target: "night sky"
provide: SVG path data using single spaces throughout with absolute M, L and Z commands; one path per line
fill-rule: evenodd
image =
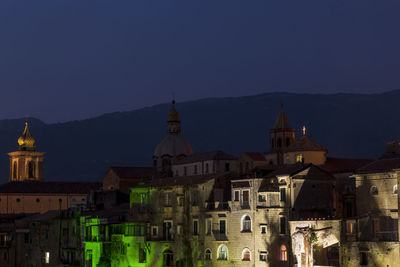
M 277 91 L 324 93 L 347 92 L 381 92 L 400 88 L 400 1 L 338 0 L 295 1 L 279 0 L 209 0 L 184 0 L 180 1 L 164 0 L 50 0 L 1 0 L 0 5 L 0 86 L 2 93 L 0 99 L 0 119 L 34 116 L 47 122 L 53 122 L 87 118 L 107 112 L 130 110 L 170 101 L 173 91 L 178 102 L 207 97 L 238 96 Z

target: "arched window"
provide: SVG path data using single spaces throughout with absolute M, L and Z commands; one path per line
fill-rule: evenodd
M 205 260 L 211 260 L 211 255 L 212 257 L 211 253 L 211 250 L 207 248 L 205 251 Z
M 174 266 L 173 257 L 173 252 L 170 250 L 165 250 L 163 254 L 163 266 Z
M 35 166 L 33 162 L 31 161 L 29 161 L 28 164 L 28 178 L 33 178 L 35 177 L 34 172 L 35 174 Z
M 242 252 L 242 261 L 250 261 L 251 259 L 251 254 L 249 249 L 247 248 L 245 248 Z
M 218 260 L 227 260 L 228 258 L 228 251 L 226 246 L 225 245 L 221 245 L 218 250 Z
M 398 194 L 398 185 L 397 184 L 393 186 L 393 194 Z
M 13 165 L 13 179 L 16 179 L 17 177 L 17 162 L 14 162 Z
M 251 232 L 251 219 L 249 215 L 246 215 L 242 217 L 242 223 L 241 221 L 242 228 L 242 232 Z
M 271 148 L 275 148 L 275 140 L 273 137 L 271 140 Z
M 282 245 L 280 248 L 280 260 L 283 261 L 287 261 L 287 250 L 285 245 Z
M 278 138 L 277 143 L 277 147 L 280 148 L 282 147 L 282 139 L 280 138 Z
M 378 190 L 377 186 L 371 186 L 370 190 L 370 194 L 373 195 L 378 195 Z

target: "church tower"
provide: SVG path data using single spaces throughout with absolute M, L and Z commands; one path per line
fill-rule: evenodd
M 283 154 L 290 145 L 295 142 L 295 129 L 291 127 L 285 111 L 282 104 L 281 109 L 279 113 L 275 123 L 272 129 L 270 129 L 270 152 L 276 155 L 275 161 L 273 158 L 271 163 L 280 165 L 283 164 Z
M 28 122 L 25 122 L 25 128 L 23 134 L 19 137 L 18 141 L 19 149 L 18 151 L 8 153 L 10 158 L 10 162 L 9 181 L 43 181 L 43 164 L 44 152 L 37 152 L 35 146 L 35 140 L 29 131 Z

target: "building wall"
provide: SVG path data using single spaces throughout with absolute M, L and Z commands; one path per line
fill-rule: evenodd
M 305 163 L 311 163 L 315 165 L 323 165 L 326 161 L 326 151 L 297 151 L 295 152 L 285 152 L 283 157 L 284 159 L 284 164 L 293 164 L 297 162 L 296 160 L 297 156 L 297 155 L 301 154 L 303 156 L 304 162 Z
M 173 176 L 190 176 L 197 175 L 212 174 L 224 172 L 229 171 L 236 171 L 237 167 L 237 160 L 208 160 L 204 161 L 191 163 L 173 165 L 172 168 Z M 229 164 L 229 170 L 226 170 L 226 164 Z M 208 172 L 206 166 L 208 164 Z M 195 171 L 197 166 L 197 172 Z M 186 168 L 186 173 L 184 172 Z
M 61 208 L 63 210 L 67 209 L 76 202 L 81 202 L 82 200 L 86 200 L 86 194 L 72 194 L 68 195 L 62 194 L 20 194 L 17 193 L 13 194 L 0 194 L 0 214 L 15 213 L 44 213 L 50 210 L 57 210 Z

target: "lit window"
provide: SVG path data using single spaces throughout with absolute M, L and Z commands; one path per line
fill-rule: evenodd
M 177 225 L 177 234 L 180 235 L 182 234 L 182 225 Z
M 354 230 L 354 226 L 355 226 L 354 222 L 347 221 L 346 226 L 346 233 L 351 234 L 353 234 Z
M 45 263 L 48 264 L 50 263 L 50 252 L 45 252 Z
M 397 196 L 398 192 L 398 185 L 397 184 L 393 186 L 393 194 L 396 194 Z
M 378 195 L 378 188 L 375 186 L 371 186 L 370 190 L 370 194 L 373 195 Z
M 242 217 L 242 232 L 251 232 L 251 219 L 249 215 L 244 215 L 246 216 Z
M 280 249 L 280 260 L 283 261 L 287 261 L 287 250 L 285 245 L 282 245 Z
M 264 224 L 262 227 L 261 225 L 261 234 L 266 234 L 267 228 Z
M 297 154 L 296 157 L 296 162 L 303 162 L 304 161 L 303 154 Z
M 260 261 L 267 261 L 267 252 L 263 251 L 261 252 L 260 253 Z
M 225 245 L 221 245 L 218 250 L 218 260 L 227 260 L 228 256 L 228 251 L 226 246 Z
M 170 192 L 165 192 L 164 199 L 164 205 L 167 206 L 171 206 L 172 204 L 172 193 Z
M 211 260 L 211 250 L 210 249 L 206 249 L 205 252 L 205 260 L 209 260 L 207 261 Z
M 250 261 L 251 259 L 251 254 L 249 249 L 245 248 L 242 252 L 242 261 Z

